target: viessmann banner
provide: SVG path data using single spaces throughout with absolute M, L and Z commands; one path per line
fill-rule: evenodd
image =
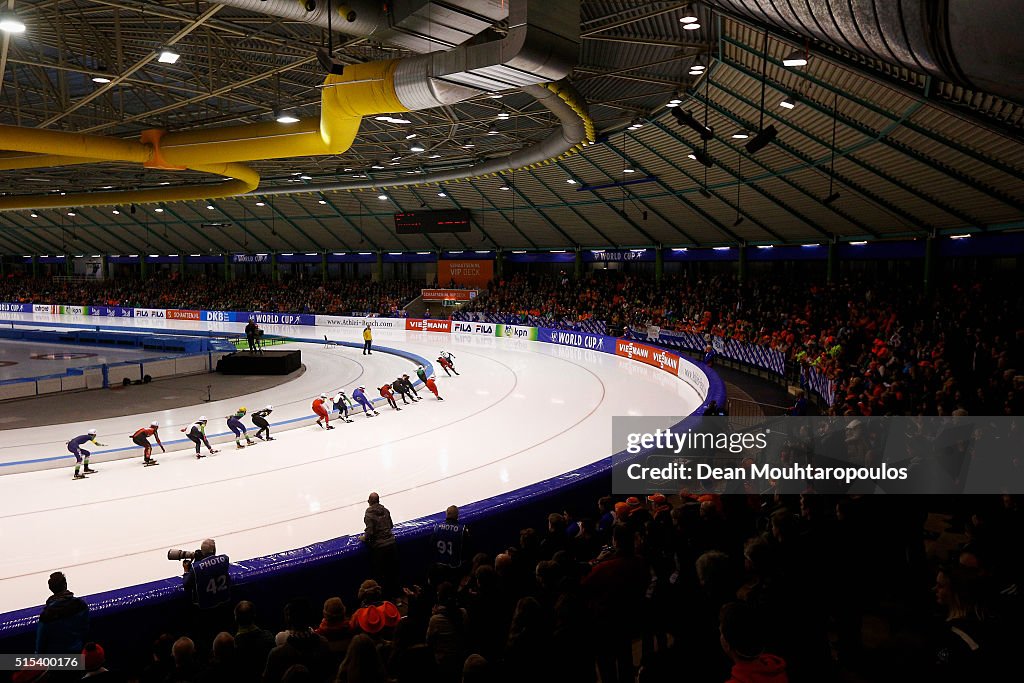
M 444 319 L 405 319 L 406 330 L 430 332 L 441 332 L 450 333 L 452 330 L 452 321 Z

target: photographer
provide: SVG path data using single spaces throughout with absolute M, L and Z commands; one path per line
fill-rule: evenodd
M 179 550 L 168 550 L 168 559 L 174 560 L 182 559 L 183 571 L 183 587 L 194 605 L 201 609 L 210 609 L 230 601 L 231 584 L 228 555 L 217 555 L 215 540 L 206 538 L 199 549 L 191 553 Z

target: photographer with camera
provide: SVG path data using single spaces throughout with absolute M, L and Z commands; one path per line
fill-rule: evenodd
M 229 601 L 231 585 L 228 555 L 217 555 L 215 540 L 206 538 L 202 543 L 200 548 L 192 552 L 175 549 L 168 550 L 168 559 L 174 561 L 181 560 L 183 568 L 183 587 L 194 605 L 203 610 L 216 607 Z

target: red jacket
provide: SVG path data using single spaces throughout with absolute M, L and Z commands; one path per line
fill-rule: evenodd
M 433 393 L 437 394 L 437 389 L 435 380 L 429 377 L 424 383 L 429 390 Z
M 159 435 L 158 437 L 157 433 L 157 429 L 152 427 L 148 428 L 143 428 L 136 431 L 132 436 L 133 439 L 140 436 L 151 437 L 155 437 L 157 442 L 160 443 Z
M 328 412 L 324 406 L 325 400 L 321 398 L 318 398 L 313 401 L 312 406 L 313 411 L 317 413 Z
M 777 656 L 769 654 L 763 654 L 755 659 L 736 662 L 732 667 L 730 679 L 725 683 L 788 683 L 788 678 L 785 661 Z
M 386 384 L 379 388 L 380 395 L 385 398 L 389 398 L 393 397 L 393 393 L 391 389 L 391 384 Z

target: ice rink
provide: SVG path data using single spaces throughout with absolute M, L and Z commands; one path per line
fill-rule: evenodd
M 611 453 L 613 415 L 689 415 L 702 401 L 689 385 L 653 367 L 611 355 L 562 346 L 500 338 L 384 330 L 374 330 L 375 347 L 389 347 L 417 354 L 434 363 L 443 403 L 418 386 L 423 400 L 398 412 L 377 403 L 378 417 L 354 416 L 351 424 L 339 423 L 332 432 L 310 425 L 276 432 L 277 441 L 239 450 L 225 443 L 220 453 L 198 461 L 185 450 L 156 455 L 161 465 L 145 468 L 138 457 L 99 464 L 100 472 L 80 482 L 71 479 L 72 458 L 68 466 L 0 477 L 0 577 L 0 613 L 41 603 L 50 571 L 63 570 L 79 596 L 177 575 L 179 566 L 166 560 L 167 548 L 194 548 L 208 536 L 236 562 L 360 531 L 368 492 L 377 490 L 397 523 L 523 487 L 606 457 Z M 204 413 L 211 419 L 210 432 L 224 432 L 223 417 L 240 404 L 253 410 L 273 402 L 273 422 L 311 414 L 310 401 L 322 391 L 366 385 L 368 396 L 402 370 L 415 378 L 413 362 L 381 351 L 365 357 L 357 348 L 324 349 L 322 344 L 301 344 L 307 373 L 281 387 L 238 399 L 104 421 L 0 431 L 0 460 L 67 454 L 63 442 L 95 425 L 103 442 L 114 447 L 130 446 L 127 435 L 156 418 L 164 440 L 182 438 L 179 428 Z M 241 332 L 242 324 L 116 319 L 110 325 Z M 360 330 L 267 327 L 267 333 L 358 341 Z M 5 313 L 3 321 L 98 324 L 96 319 Z M 447 378 L 434 361 L 442 348 L 454 353 L 460 376 Z M 88 401 L 88 393 L 66 395 L 62 400 Z
M 56 373 L 62 373 L 68 369 L 94 365 L 140 360 L 165 356 L 170 354 L 152 351 L 128 350 L 99 346 L 78 345 L 74 346 L 6 340 L 0 340 L 0 380 L 41 376 Z

